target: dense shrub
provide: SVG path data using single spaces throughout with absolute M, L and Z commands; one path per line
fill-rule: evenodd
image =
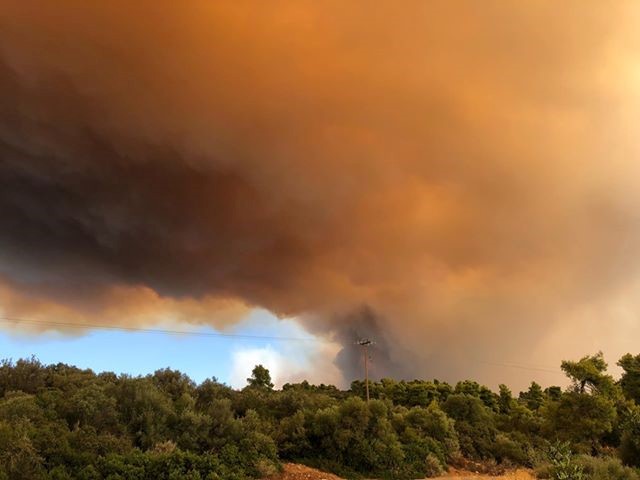
M 371 384 L 371 401 L 365 401 L 363 383 L 355 381 L 348 392 L 326 385 L 290 384 L 274 391 L 268 370 L 258 367 L 245 390 L 234 390 L 212 379 L 197 385 L 182 373 L 165 368 L 145 377 L 118 376 L 110 372 L 98 374 L 62 364 L 46 366 L 34 359 L 0 362 L 0 480 L 138 480 L 156 479 L 179 480 L 242 480 L 270 475 L 280 468 L 280 459 L 300 461 L 350 477 L 409 479 L 437 476 L 453 464 L 495 470 L 514 465 L 531 466 L 546 458 L 538 470 L 542 478 L 638 480 L 635 471 L 610 455 L 617 453 L 626 465 L 640 466 L 640 408 L 635 403 L 638 357 L 624 357 L 625 378 L 620 386 L 608 374 L 601 354 L 562 364 L 573 385 L 564 391 L 558 387 L 543 388 L 535 383 L 516 397 L 502 384 L 498 394 L 473 381 L 459 382 L 453 387 L 445 382 L 413 380 L 408 382 L 385 379 Z M 596 455 L 578 457 L 571 452 Z
M 427 455 L 425 462 L 424 474 L 428 477 L 434 477 L 442 475 L 445 471 L 443 466 L 439 458 L 431 453 Z
M 625 464 L 636 467 L 640 467 L 640 407 L 635 406 L 626 413 L 626 417 L 622 425 L 622 432 L 619 450 L 621 458 Z
M 640 476 L 631 468 L 624 466 L 618 458 L 610 457 L 594 457 L 585 455 L 581 455 L 576 461 L 583 469 L 585 476 L 588 480 L 639 480 Z
M 441 407 L 449 416 L 455 420 L 455 428 L 458 434 L 460 449 L 465 456 L 473 458 L 486 459 L 491 457 L 497 432 L 495 425 L 495 418 L 493 412 L 484 404 L 480 398 L 467 394 L 455 394 L 449 396 Z

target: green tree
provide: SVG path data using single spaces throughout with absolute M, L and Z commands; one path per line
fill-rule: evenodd
M 100 374 L 63 364 L 44 366 L 34 359 L 0 363 L 0 479 L 85 480 L 113 479 L 160 480 L 246 480 L 268 476 L 278 468 L 278 458 L 302 459 L 350 478 L 360 476 L 405 479 L 437 475 L 462 454 L 472 459 L 528 465 L 551 440 L 567 440 L 575 451 L 609 455 L 616 446 L 621 458 L 630 465 L 640 465 L 640 407 L 622 396 L 622 389 L 613 383 L 600 354 L 563 365 L 574 386 L 564 393 L 556 386 L 543 391 L 535 382 L 518 402 L 504 384 L 497 394 L 473 381 L 459 382 L 456 387 L 437 381 L 385 379 L 372 384 L 373 399 L 368 403 L 359 397 L 361 382 L 348 392 L 332 386 L 295 383 L 275 391 L 267 368 L 257 365 L 246 389 L 234 390 L 212 379 L 197 385 L 182 372 L 166 369 L 144 377 L 118 376 L 109 372 Z M 590 478 L 637 480 L 631 469 L 623 467 L 618 460 L 578 456 Z M 620 363 L 625 367 L 625 395 L 631 396 L 636 358 L 625 356 Z
M 635 406 L 627 413 L 627 417 L 623 423 L 622 431 L 623 431 L 619 450 L 622 461 L 626 464 L 636 467 L 640 467 L 640 406 Z
M 572 380 L 574 389 L 581 393 L 585 393 L 585 391 L 596 391 L 600 393 L 607 393 L 611 391 L 614 385 L 613 378 L 605 373 L 608 366 L 604 359 L 602 351 L 597 354 L 583 357 L 578 361 L 563 361 L 561 367 L 567 376 Z
M 93 383 L 79 388 L 74 392 L 69 394 L 65 400 L 60 406 L 59 410 L 71 429 L 87 425 L 90 425 L 100 431 L 108 431 L 114 433 L 119 431 L 117 406 L 115 398 L 107 394 L 104 387 L 96 383 Z
M 407 461 L 422 462 L 430 453 L 440 460 L 441 466 L 445 465 L 460 454 L 458 438 L 453 419 L 449 418 L 436 402 L 432 402 L 427 408 L 414 407 L 408 410 L 402 410 L 395 413 L 394 418 L 394 425 L 405 450 Z
M 151 377 L 152 382 L 162 391 L 166 393 L 174 400 L 178 399 L 185 394 L 189 394 L 193 396 L 195 393 L 195 384 L 186 374 L 169 368 L 156 370 Z
M 596 452 L 601 449 L 603 438 L 612 431 L 617 418 L 617 414 L 614 402 L 608 397 L 598 394 L 588 394 L 577 391 L 571 391 L 563 394 L 560 401 L 551 403 L 543 407 L 543 416 L 545 420 L 545 432 L 549 437 L 571 442 L 578 450 L 589 453 Z
M 552 401 L 557 401 L 561 398 L 562 392 L 562 391 L 561 387 L 557 386 L 552 386 L 545 388 L 544 392 L 547 399 L 548 399 Z
M 262 389 L 267 390 L 272 390 L 274 386 L 272 382 L 271 376 L 269 370 L 262 365 L 256 365 L 253 370 L 251 377 L 247 378 L 248 386 L 252 388 Z
M 511 390 L 504 384 L 499 384 L 499 393 L 498 402 L 499 412 L 503 414 L 508 414 L 512 409 L 514 405 L 514 401 Z
M 6 474 L 8 479 L 15 480 L 36 480 L 45 478 L 44 460 L 38 452 L 31 439 L 35 427 L 26 419 L 22 419 L 18 421 L 9 423 L 0 420 L 0 471 Z
M 545 397 L 544 393 L 541 386 L 534 381 L 526 392 L 522 392 L 520 395 L 520 399 L 524 401 L 527 407 L 528 408 L 533 411 L 537 411 L 542 405 L 544 401 Z
M 277 440 L 280 452 L 287 458 L 300 458 L 305 456 L 310 446 L 307 431 L 305 427 L 305 415 L 303 411 L 299 410 L 293 415 L 282 419 L 278 427 Z
M 474 381 L 466 380 L 457 383 L 455 387 L 454 393 L 470 395 L 481 399 L 485 405 L 493 410 L 498 410 L 498 403 L 496 394 L 492 392 L 489 388 Z
M 628 399 L 634 400 L 640 406 L 640 354 L 635 356 L 626 353 L 616 364 L 624 370 L 620 380 L 620 385 L 625 395 Z
M 174 412 L 173 406 L 170 397 L 160 390 L 148 379 L 134 378 L 124 378 L 121 382 L 118 394 L 118 404 L 122 419 L 127 426 L 134 439 L 135 445 L 145 449 L 152 448 L 155 444 L 169 439 L 169 423 Z
M 447 415 L 455 420 L 455 426 L 459 439 L 460 448 L 463 454 L 472 458 L 490 458 L 497 431 L 495 425 L 494 413 L 484 404 L 480 398 L 466 394 L 454 394 L 449 396 L 442 406 Z

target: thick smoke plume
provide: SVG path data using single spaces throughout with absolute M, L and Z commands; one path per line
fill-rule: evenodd
M 313 332 L 351 344 L 354 336 L 378 336 L 376 375 L 459 377 L 472 375 L 489 382 L 521 377 L 521 371 L 495 369 L 488 364 L 555 365 L 560 358 L 600 348 L 611 354 L 622 353 L 639 336 L 637 294 L 640 283 L 640 207 L 637 127 L 640 117 L 638 6 L 630 2 L 604 6 L 597 3 L 410 2 L 281 2 L 46 1 L 2 0 L 0 11 L 0 306 L 6 315 L 134 323 L 168 311 L 194 322 L 232 322 L 255 305 L 301 320 Z M 337 359 L 349 378 L 350 353 L 345 351 Z

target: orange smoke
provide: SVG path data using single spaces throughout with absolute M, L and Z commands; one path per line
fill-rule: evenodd
M 13 315 L 28 314 L 38 305 L 38 315 L 116 318 L 106 313 L 127 304 L 153 315 L 118 315 L 130 322 L 148 321 L 157 312 L 211 311 L 215 302 L 236 302 L 294 316 L 318 333 L 342 339 L 359 334 L 383 336 L 386 353 L 378 372 L 408 376 L 476 376 L 485 381 L 508 378 L 512 372 L 494 371 L 483 362 L 512 360 L 547 365 L 593 346 L 618 355 L 639 332 L 627 319 L 638 311 L 631 292 L 640 279 L 637 176 L 640 169 L 634 128 L 640 117 L 638 9 L 632 2 L 606 6 L 580 3 L 442 3 L 246 2 L 65 2 L 4 0 L 0 15 L 0 268 L 2 309 Z M 123 301 L 111 291 L 139 292 Z

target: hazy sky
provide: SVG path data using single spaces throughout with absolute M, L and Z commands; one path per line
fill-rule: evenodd
M 214 337 L 217 331 L 209 327 L 194 327 L 187 324 L 180 325 L 172 324 L 169 328 L 173 331 L 192 332 L 192 335 L 170 335 L 151 331 L 128 332 L 99 329 L 74 335 L 64 334 L 51 331 L 41 335 L 0 333 L 0 350 L 3 358 L 28 358 L 34 355 L 43 363 L 66 363 L 99 371 L 110 371 L 135 375 L 145 375 L 166 367 L 187 372 L 192 379 L 198 382 L 214 377 L 219 381 L 237 388 L 244 387 L 253 367 L 259 363 L 269 368 L 274 383 L 279 387 L 287 382 L 307 378 L 313 382 L 340 382 L 341 376 L 337 368 L 322 358 L 330 358 L 336 347 L 311 336 L 293 321 L 279 319 L 265 311 L 255 310 L 244 320 L 224 333 L 243 337 Z
M 404 377 L 474 378 L 495 385 L 499 380 L 520 387 L 534 376 L 545 383 L 556 382 L 559 360 L 603 350 L 611 362 L 640 345 L 640 206 L 637 126 L 640 118 L 640 9 L 635 2 L 390 2 L 308 2 L 112 1 L 108 2 L 3 0 L 0 16 L 0 305 L 3 315 L 52 322 L 145 326 L 168 323 L 218 329 L 244 328 L 247 316 L 260 309 L 266 329 L 279 330 L 267 311 L 318 338 L 319 347 L 302 376 L 338 381 L 360 375 L 359 356 L 352 342 L 363 335 L 376 338 L 374 374 Z M 46 328 L 28 328 L 36 352 L 64 346 L 39 337 Z M 264 355 L 299 358 L 281 346 Z M 233 355 L 227 352 L 226 378 L 233 376 Z M 238 362 L 250 363 L 255 357 L 235 352 Z M 111 341 L 88 331 L 86 341 Z M 185 365 L 174 355 L 161 364 Z M 150 349 L 156 340 L 144 337 Z

